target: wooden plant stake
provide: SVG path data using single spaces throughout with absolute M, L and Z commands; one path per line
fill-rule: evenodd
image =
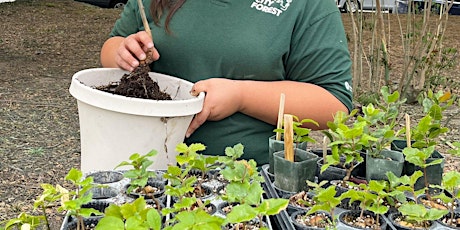
M 322 152 L 323 158 L 323 164 L 326 164 L 327 162 L 327 138 L 326 136 L 324 137 L 323 138 Z
M 294 156 L 293 137 L 293 116 L 289 114 L 285 114 L 287 115 L 284 115 L 284 141 L 285 159 L 289 161 L 294 162 Z
M 142 1 L 143 0 L 139 0 L 137 1 L 138 3 L 138 8 L 139 6 L 141 16 L 145 30 L 152 39 L 152 35 L 151 30 L 148 23 L 145 12 L 144 7 Z
M 410 116 L 407 114 L 405 114 L 406 136 L 406 143 L 407 147 L 411 147 L 411 133 L 410 120 Z
M 285 95 L 284 93 L 281 93 L 280 97 L 280 101 L 278 115 L 277 127 L 278 129 L 282 129 L 283 117 L 284 113 Z M 281 140 L 281 134 L 282 133 L 278 132 L 276 134 L 276 140 Z

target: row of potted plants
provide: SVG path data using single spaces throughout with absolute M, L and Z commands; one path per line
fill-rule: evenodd
M 399 107 L 404 101 L 399 99 L 398 92 L 390 93 L 388 88 L 384 87 L 381 91 L 383 102 L 364 106 L 361 111 L 353 110 L 350 114 L 338 113 L 328 125 L 329 129 L 322 131 L 330 142 L 316 157 L 319 172 L 309 177 L 310 182 L 315 175 L 321 186 L 305 183 L 303 189 L 289 187 L 277 181 L 277 163 L 274 164 L 272 185 L 275 191 L 284 191 L 275 197 L 291 198 L 310 193 L 311 199 L 293 202 L 311 208 L 288 214 L 293 216 L 291 220 L 308 220 L 309 224 L 326 223 L 330 226 L 336 226 L 334 215 L 340 213 L 339 219 L 345 219 L 353 215 L 346 212 L 334 212 L 335 208 L 345 202 L 349 204 L 347 208 L 356 208 L 353 220 L 348 221 L 350 225 L 354 225 L 358 228 L 386 229 L 381 219 L 395 220 L 399 222 L 393 224 L 400 229 L 405 227 L 411 229 L 418 225 L 424 229 L 435 220 L 443 220 L 441 222 L 454 228 L 459 226 L 457 205 L 459 196 L 460 176 L 459 172 L 450 172 L 443 177 L 443 168 L 444 158 L 435 148 L 438 136 L 449 131 L 441 125 L 442 112 L 454 103 L 454 99 L 449 94 L 441 91 L 437 93 L 429 92 L 422 102 L 425 114 L 415 126 L 410 126 L 408 117 L 406 127 L 399 127 Z M 339 177 L 340 181 L 324 181 L 338 178 L 321 176 L 334 168 L 344 173 L 332 174 Z M 365 174 L 356 175 L 357 168 L 364 164 Z M 274 152 L 275 156 L 285 154 Z
M 281 143 L 271 140 L 268 145 L 272 147 L 277 143 L 279 149 L 271 150 L 273 157 L 273 168 L 272 177 L 264 181 L 258 172 L 256 163 L 252 160 L 240 160 L 244 147 L 240 145 L 227 148 L 224 157 L 208 157 L 197 153 L 206 147 L 200 144 L 177 144 L 177 163 L 160 172 L 148 170 L 156 151 L 144 155 L 133 154 L 128 161 L 120 163 L 119 167 L 132 167 L 122 175 L 129 183 L 126 188 L 126 193 L 146 193 L 123 203 L 111 202 L 101 210 L 86 207 L 94 200 L 92 191 L 97 185 L 91 176 L 84 176 L 81 171 L 72 168 L 66 178 L 75 185 L 73 190 L 47 184 L 42 185 L 44 192 L 35 202 L 35 208 L 43 210 L 43 215 L 36 216 L 24 213 L 6 222 L 3 228 L 8 229 L 25 226 L 33 229 L 47 225 L 46 210 L 50 203 L 60 202 L 60 210 L 66 210 L 72 218 L 70 222 L 78 226 L 86 219 L 96 219 L 89 217 L 102 215 L 95 229 L 128 229 L 132 227 L 139 229 L 181 229 L 201 226 L 241 228 L 240 224 L 258 223 L 259 227 L 265 227 L 263 218 L 286 211 L 290 197 L 280 196 L 262 200 L 264 193 L 263 185 L 267 184 L 287 192 L 311 194 L 313 203 L 299 202 L 311 207 L 307 212 L 311 214 L 321 210 L 328 212 L 331 217 L 331 224 L 335 224 L 334 210 L 338 205 L 353 204 L 360 209 L 359 215 L 366 223 L 365 213 L 370 212 L 377 216 L 372 222 L 379 226 L 381 214 L 383 219 L 387 218 L 392 206 L 407 222 L 412 224 L 427 220 L 437 219 L 447 213 L 454 218 L 460 180 L 457 171 L 442 177 L 443 163 L 442 155 L 435 151 L 436 139 L 439 135 L 448 132 L 447 128 L 441 126 L 442 112 L 454 102 L 449 94 L 429 92 L 423 103 L 426 114 L 416 126 L 398 127 L 399 107 L 402 103 L 397 92 L 392 93 L 386 88 L 381 88 L 383 102 L 364 106 L 361 111 L 355 110 L 348 114 L 338 113 L 323 132 L 330 142 L 319 152 L 307 151 L 307 143 L 315 140 L 308 137 L 310 130 L 302 127 L 307 122 L 315 124 L 317 122 L 307 119 L 300 121 L 294 116 L 286 116 L 285 124 L 291 122 L 292 131 L 285 129 L 275 129 L 286 138 Z M 215 200 L 236 206 L 227 209 L 232 210 L 223 215 L 213 214 L 211 205 Z M 423 194 L 426 200 L 434 199 L 451 205 L 446 210 L 436 211 L 440 202 L 424 209 L 428 202 L 416 199 Z M 331 170 L 338 170 L 342 183 L 333 184 L 330 179 L 320 177 Z M 389 144 L 397 151 L 396 142 L 406 133 L 405 145 L 398 151 L 387 153 Z M 212 178 L 211 200 L 205 193 L 209 188 L 205 178 Z M 356 170 L 366 164 L 365 174 L 357 175 Z M 286 152 L 293 149 L 293 159 L 285 160 Z M 392 166 L 388 169 L 376 166 L 385 165 L 387 160 Z M 169 199 L 156 195 L 161 190 Z M 159 188 L 152 185 L 152 181 L 161 182 Z M 305 182 L 319 179 L 318 184 Z M 349 186 L 343 190 L 338 188 L 343 184 Z M 372 172 L 369 168 L 377 168 L 377 172 Z M 434 189 L 444 192 L 430 193 Z M 378 163 L 369 163 L 376 159 Z M 429 169 L 436 169 L 433 174 Z M 310 163 L 305 167 L 304 162 Z
M 77 169 L 71 169 L 65 179 L 69 181 L 74 185 L 75 189 L 64 188 L 59 185 L 54 186 L 49 184 L 42 185 L 44 192 L 35 202 L 35 207 L 43 210 L 42 215 L 34 215 L 23 213 L 17 218 L 7 221 L 1 229 L 50 229 L 46 209 L 50 203 L 59 203 L 59 211 L 67 211 L 67 216 L 61 229 L 218 229 L 248 229 L 251 224 L 256 229 L 271 229 L 268 216 L 276 214 L 285 209 L 288 203 L 287 199 L 264 198 L 263 179 L 257 170 L 257 166 L 254 160 L 240 160 L 245 146 L 239 144 L 225 150 L 225 156 L 206 157 L 196 152 L 204 150 L 205 146 L 201 144 L 193 144 L 189 146 L 182 144 L 177 145 L 176 150 L 179 154 L 177 158 L 177 165 L 171 165 L 165 171 L 149 170 L 149 166 L 153 163 L 152 159 L 158 152 L 152 151 L 144 155 L 136 154 L 131 155 L 128 161 L 121 162 L 118 166 L 131 168 L 126 170 L 98 171 L 85 175 Z M 102 188 L 106 190 L 113 188 L 120 190 L 113 196 L 121 195 L 123 199 L 109 199 L 105 196 L 95 196 L 95 192 Z M 123 173 L 121 177 L 103 182 L 95 182 L 94 178 L 97 173 L 109 173 Z M 216 211 L 218 205 L 220 212 Z

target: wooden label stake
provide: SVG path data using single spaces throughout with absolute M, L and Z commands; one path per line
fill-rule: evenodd
M 277 128 L 280 129 L 282 128 L 283 118 L 284 113 L 285 95 L 284 93 L 281 93 L 280 98 L 279 110 L 278 113 Z M 276 140 L 281 140 L 281 134 L 282 133 L 278 132 L 276 134 Z
M 288 114 L 287 114 L 285 115 L 284 116 L 284 145 L 285 155 L 285 159 L 289 161 L 294 162 L 294 156 L 293 137 L 293 116 Z

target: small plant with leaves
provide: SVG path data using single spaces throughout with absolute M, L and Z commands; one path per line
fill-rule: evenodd
M 68 192 L 60 189 L 61 197 L 61 205 L 60 209 L 68 211 L 68 215 L 73 216 L 77 218 L 77 230 L 84 229 L 84 219 L 93 215 L 101 215 L 101 212 L 93 208 L 84 208 L 83 205 L 88 204 L 92 199 L 92 193 L 90 190 L 94 188 L 93 179 L 92 177 L 84 177 L 82 171 L 72 168 L 66 176 L 65 179 L 71 182 L 76 188 L 76 189 Z M 72 199 L 69 198 L 72 197 Z
M 458 225 L 455 214 L 455 210 L 459 207 L 458 201 L 460 198 L 460 172 L 454 171 L 448 171 L 443 177 L 441 185 L 433 185 L 434 188 L 439 188 L 442 192 L 436 195 L 431 198 L 437 201 L 442 201 L 441 208 L 445 208 L 449 211 L 449 215 L 446 218 L 445 223 L 452 225 Z
M 352 172 L 358 164 L 362 163 L 364 160 L 361 154 L 363 150 L 369 148 L 371 142 L 377 141 L 377 138 L 371 136 L 364 131 L 368 125 L 366 121 L 356 121 L 349 124 L 350 120 L 359 111 L 356 109 L 347 114 L 341 111 L 337 112 L 333 122 L 328 122 L 329 129 L 322 132 L 330 139 L 331 155 L 326 155 L 326 160 L 321 168 L 321 173 L 325 171 L 329 167 L 333 165 L 338 165 L 346 169 L 346 175 L 343 179 L 343 181 L 347 181 L 351 178 Z M 340 158 L 345 157 L 344 161 Z
M 228 204 L 236 204 L 227 215 L 223 224 L 226 225 L 246 223 L 257 218 L 259 221 L 259 227 L 262 229 L 266 228 L 262 222 L 263 216 L 274 215 L 285 209 L 287 206 L 289 201 L 286 199 L 262 199 L 264 191 L 261 185 L 263 179 L 259 174 L 257 170 L 257 163 L 253 160 L 236 160 L 222 170 L 222 174 L 229 183 L 225 187 L 226 192 L 222 195 L 222 199 L 228 202 Z M 236 158 L 242 156 L 244 147 L 240 144 L 238 144 L 233 147 L 226 147 L 227 160 Z
M 363 116 L 358 116 L 357 121 L 365 121 L 368 125 L 364 129 L 367 134 L 376 138 L 370 140 L 371 144 L 367 150 L 370 155 L 377 158 L 383 157 L 381 154 L 383 150 L 386 150 L 391 144 L 395 140 L 401 135 L 405 133 L 405 128 L 397 129 L 399 114 L 399 108 L 406 100 L 400 100 L 399 93 L 396 91 L 390 94 L 389 88 L 385 86 L 380 90 L 381 94 L 382 102 L 376 102 L 376 107 L 372 103 L 362 107 Z
M 294 144 L 298 144 L 304 142 L 312 143 L 316 143 L 316 140 L 310 137 L 309 135 L 311 131 L 311 129 L 304 127 L 307 123 L 310 123 L 314 125 L 319 127 L 319 123 L 311 119 L 307 119 L 299 120 L 299 118 L 298 117 L 293 115 L 293 140 Z M 274 132 L 284 134 L 285 130 L 282 128 L 278 128 L 274 130 Z
M 446 133 L 450 130 L 446 127 L 443 127 L 441 123 L 443 116 L 443 112 L 453 104 L 455 100 L 449 92 L 438 91 L 437 93 L 433 93 L 432 91 L 428 91 L 427 95 L 422 101 L 423 108 L 426 115 L 420 120 L 416 126 L 411 128 L 411 141 L 415 141 L 411 146 L 415 148 L 426 148 L 430 146 L 436 146 L 437 142 L 436 138 L 437 138 L 442 134 Z
M 168 215 L 173 213 L 177 214 L 167 222 L 167 226 L 177 221 L 181 221 L 179 218 L 184 218 L 183 221 L 188 218 L 199 216 L 203 217 L 204 214 L 196 210 L 205 210 L 205 208 L 210 202 L 209 200 L 203 201 L 201 199 L 202 190 L 201 186 L 198 182 L 197 176 L 190 174 L 190 170 L 191 170 L 198 165 L 204 166 L 207 162 L 205 158 L 196 152 L 203 151 L 206 147 L 202 144 L 192 144 L 189 146 L 183 143 L 176 146 L 176 151 L 179 153 L 176 157 L 178 164 L 169 166 L 163 178 L 170 180 L 169 184 L 165 186 L 165 194 L 177 198 L 177 200 L 172 207 L 167 207 L 162 210 L 163 215 Z M 178 214 L 182 212 L 193 212 L 193 214 L 189 213 L 190 216 L 186 217 L 186 214 Z M 214 220 L 214 217 L 208 217 Z M 213 163 L 215 160 L 211 160 Z M 198 220 L 199 223 L 202 223 Z
M 130 185 L 127 189 L 127 193 L 135 192 L 147 194 L 149 192 L 144 190 L 148 182 L 149 178 L 156 178 L 156 173 L 148 169 L 149 166 L 153 164 L 153 161 L 148 158 L 153 157 L 157 154 L 157 150 L 153 150 L 148 153 L 144 155 L 137 153 L 132 154 L 129 158 L 129 161 L 124 161 L 115 167 L 118 168 L 124 166 L 130 166 L 133 168 L 128 170 L 124 173 L 124 177 L 131 179 Z
M 106 208 L 104 217 L 99 221 L 95 229 L 98 230 L 112 230 L 116 229 L 122 230 L 137 229 L 154 230 L 158 230 L 162 229 L 162 218 L 158 210 L 154 208 L 148 206 L 143 196 L 141 196 L 132 202 L 119 205 L 112 204 Z
M 218 168 L 219 164 L 215 164 L 218 162 L 218 156 L 205 156 L 196 152 L 205 151 L 206 147 L 202 144 L 198 143 L 192 143 L 189 147 L 185 143 L 181 143 L 176 146 L 176 151 L 180 154 L 176 156 L 176 159 L 180 165 L 185 166 L 189 166 L 191 170 L 198 170 L 201 174 L 198 180 L 199 185 L 204 181 L 208 173 L 217 168 Z
M 387 213 L 389 209 L 384 203 L 389 194 L 385 189 L 388 187 L 388 182 L 384 181 L 370 180 L 368 184 L 363 183 L 356 186 L 360 189 L 350 189 L 342 194 L 342 198 L 350 198 L 350 203 L 357 201 L 359 202 L 360 209 L 361 211 L 359 216 L 356 220 L 355 223 L 363 224 L 364 223 L 370 226 L 357 226 L 360 227 L 376 229 L 380 229 L 381 220 L 381 216 Z M 365 213 L 366 209 L 375 215 L 372 217 L 366 217 Z M 374 221 L 365 221 L 369 218 L 375 218 Z
M 46 221 L 46 229 L 50 230 L 50 229 L 46 215 L 33 215 L 23 212 L 22 212 L 15 218 L 10 219 L 6 221 L 4 226 L 0 226 L 0 230 L 23 229 L 36 229 L 44 224 L 42 223 Z
M 435 159 L 431 161 L 428 161 L 434 151 L 435 146 L 430 146 L 426 148 L 422 148 L 418 149 L 418 148 L 407 147 L 403 149 L 403 153 L 405 156 L 406 161 L 413 164 L 418 167 L 422 170 L 424 183 L 424 188 L 426 196 L 430 199 L 431 196 L 429 192 L 430 183 L 428 180 L 428 175 L 427 168 L 431 166 L 439 165 L 439 164 L 443 163 L 444 159 Z
M 337 194 L 336 186 L 331 185 L 326 188 L 322 186 L 324 182 L 320 182 L 320 184 L 312 183 L 314 182 L 307 181 L 307 183 L 310 187 L 314 188 L 313 191 L 315 195 L 313 197 L 314 203 L 305 215 L 310 215 L 315 213 L 319 211 L 324 211 L 330 214 L 332 218 L 329 221 L 331 222 L 327 225 L 332 228 L 337 225 L 336 220 L 334 216 L 335 210 L 339 204 L 341 204 L 342 200 L 343 200 L 342 196 L 336 196 Z
M 434 208 L 428 208 L 421 204 L 417 203 L 416 198 L 415 201 L 407 201 L 403 203 L 398 209 L 400 216 L 396 218 L 400 225 L 414 227 L 428 228 L 433 220 L 437 220 L 449 212 L 446 210 L 441 210 Z M 417 197 L 424 193 L 424 189 L 416 190 L 415 185 L 416 181 L 424 174 L 420 171 L 416 171 L 410 176 L 406 175 L 401 177 L 396 177 L 392 172 L 386 173 L 389 180 L 393 185 L 398 192 L 408 192 L 413 197 Z

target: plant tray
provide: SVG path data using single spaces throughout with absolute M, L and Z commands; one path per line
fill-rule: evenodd
M 93 191 L 93 197 L 95 197 L 91 203 L 97 202 L 101 202 L 120 205 L 134 201 L 136 197 L 126 194 L 126 189 L 129 185 L 131 179 L 123 177 L 124 170 L 110 170 L 108 171 L 93 171 L 85 174 L 86 177 L 93 175 L 94 183 L 99 184 L 103 184 L 105 187 L 98 191 Z M 222 200 L 218 197 L 218 193 L 225 185 L 215 177 L 208 182 L 203 182 L 202 187 L 210 190 L 211 194 L 202 198 L 204 200 L 210 200 L 215 211 L 213 215 L 225 217 L 225 213 L 218 210 L 218 207 L 227 202 Z M 171 207 L 174 203 L 174 198 L 168 195 L 159 196 L 160 203 L 166 207 Z M 68 230 L 68 227 L 74 219 L 67 214 L 64 219 L 62 224 L 60 230 Z M 162 183 L 167 184 L 167 180 L 163 178 L 164 170 L 152 170 L 157 173 L 157 178 L 150 178 L 153 180 L 158 181 L 162 181 Z M 262 220 L 266 223 L 268 229 L 274 229 L 270 220 L 270 218 L 266 217 Z M 168 220 L 170 217 L 166 215 L 165 220 Z
M 279 189 L 274 186 L 274 177 L 268 171 L 268 165 L 263 165 L 262 168 L 261 173 L 265 180 L 264 187 L 266 194 L 268 198 L 286 198 L 289 194 L 293 195 L 295 193 L 286 192 L 288 191 L 283 191 Z M 298 210 L 293 208 L 289 206 L 287 209 L 282 211 L 273 218 L 273 223 L 274 229 L 292 230 L 296 230 L 296 229 L 290 218 L 291 214 Z M 383 216 L 384 221 L 387 223 L 387 230 L 397 230 L 390 222 L 386 216 Z M 354 229 L 338 222 L 337 229 Z M 334 215 L 336 217 L 346 209 L 336 208 Z

